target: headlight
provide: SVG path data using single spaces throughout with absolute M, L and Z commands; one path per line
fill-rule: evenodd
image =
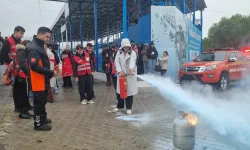
M 179 69 L 182 71 L 186 71 L 186 67 L 183 66 Z
M 211 70 L 215 70 L 217 67 L 217 65 L 213 65 L 209 66 L 206 66 L 205 70 L 207 71 Z

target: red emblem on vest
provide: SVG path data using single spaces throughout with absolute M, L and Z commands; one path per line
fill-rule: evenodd
M 31 58 L 31 62 L 33 63 L 37 61 L 36 60 L 35 58 Z

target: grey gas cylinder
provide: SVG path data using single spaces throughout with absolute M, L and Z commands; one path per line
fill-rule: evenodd
M 174 147 L 180 150 L 193 150 L 195 146 L 195 132 L 196 124 L 191 124 L 186 117 L 187 113 L 186 113 L 183 111 L 178 111 L 178 117 L 174 120 L 173 125 L 173 143 Z

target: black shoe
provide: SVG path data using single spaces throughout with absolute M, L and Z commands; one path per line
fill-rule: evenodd
M 31 119 L 30 116 L 24 113 L 20 113 L 19 116 L 20 119 Z
M 52 120 L 51 119 L 47 119 L 47 117 L 44 123 L 47 124 L 53 123 L 52 122 Z
M 33 110 L 33 106 L 30 105 L 28 108 L 29 111 L 32 111 Z
M 30 113 L 27 111 L 23 113 L 31 117 L 34 117 L 34 115 Z
M 44 124 L 40 126 L 36 126 L 35 125 L 34 130 L 47 131 L 52 129 L 52 126 L 45 124 Z

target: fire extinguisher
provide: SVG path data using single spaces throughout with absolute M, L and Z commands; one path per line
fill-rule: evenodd
M 122 99 L 126 99 L 127 97 L 127 80 L 125 76 L 123 76 L 119 78 L 120 92 L 120 98 Z

